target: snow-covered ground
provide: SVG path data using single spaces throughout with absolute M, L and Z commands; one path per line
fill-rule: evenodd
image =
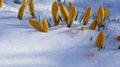
M 120 23 L 114 22 L 108 22 L 108 20 L 106 20 L 107 30 L 103 30 L 105 33 L 106 39 L 106 43 L 105 41 L 106 48 L 100 51 L 97 50 L 99 49 L 94 47 L 96 38 L 99 33 L 100 32 L 96 29 L 95 31 L 91 30 L 88 28 L 90 24 L 93 20 L 93 18 L 90 19 L 89 24 L 85 27 L 85 31 L 80 30 L 83 25 L 75 21 L 73 26 L 71 28 L 67 28 L 66 25 L 62 25 L 53 27 L 51 27 L 49 32 L 47 33 L 43 33 L 36 30 L 29 24 L 28 20 L 32 18 L 30 14 L 25 13 L 24 17 L 23 15 L 23 20 L 21 21 L 17 19 L 17 14 L 18 10 L 21 5 L 19 4 L 14 4 L 12 1 L 14 0 L 4 0 L 5 2 L 3 8 L 0 8 L 0 67 L 119 67 L 120 65 L 120 49 L 119 51 L 118 47 L 120 44 L 116 39 L 117 36 L 120 35 Z M 115 17 L 120 17 L 120 11 L 119 7 L 120 1 L 118 0 L 111 0 L 107 1 L 99 0 L 67 0 L 67 2 L 72 1 L 74 5 L 76 5 L 78 9 L 81 13 L 84 13 L 88 6 L 92 6 L 93 9 L 93 13 L 95 13 L 100 5 L 102 5 L 110 9 L 110 18 Z M 51 17 L 51 7 L 52 3 L 56 0 L 48 0 L 50 1 L 44 0 L 35 0 L 36 14 L 37 16 L 41 16 L 41 18 L 47 18 Z M 93 36 L 93 40 L 91 42 L 90 40 L 91 36 Z

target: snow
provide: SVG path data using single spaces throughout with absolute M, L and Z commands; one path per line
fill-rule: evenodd
M 91 30 L 88 28 L 90 24 L 93 20 L 93 18 L 90 19 L 89 24 L 85 27 L 85 31 L 80 30 L 83 25 L 75 21 L 73 26 L 71 28 L 67 28 L 66 25 L 58 25 L 60 26 L 51 27 L 49 32 L 47 33 L 43 33 L 36 30 L 29 24 L 28 20 L 32 18 L 27 12 L 23 17 L 23 20 L 21 21 L 17 19 L 17 13 L 20 6 L 20 4 L 14 4 L 12 1 L 14 0 L 7 1 L 9 0 L 5 0 L 5 2 L 3 8 L 0 8 L 0 57 L 0 67 L 119 67 L 120 63 L 119 64 L 120 58 L 120 53 L 118 47 L 120 44 L 116 39 L 117 36 L 120 35 L 120 28 L 119 30 L 120 23 L 114 22 L 108 22 L 108 20 L 105 22 L 108 28 L 107 30 L 101 30 L 105 32 L 106 40 L 105 44 L 106 48 L 100 51 L 97 50 L 99 49 L 94 47 L 96 38 L 99 33 L 100 32 L 96 29 L 95 31 Z M 118 10 L 120 1 L 116 0 L 111 0 L 107 1 L 99 0 L 94 1 L 92 0 L 67 0 L 67 2 L 72 1 L 74 5 L 76 5 L 79 11 L 82 13 L 86 10 L 88 6 L 92 6 L 93 8 L 93 12 L 95 13 L 100 5 L 104 5 L 104 7 L 106 7 L 110 8 L 110 18 L 114 17 L 118 17 L 120 16 L 119 9 Z M 35 0 L 36 14 L 37 16 L 41 16 L 43 18 L 47 18 L 51 17 L 51 7 L 52 3 L 56 0 L 50 0 L 46 2 L 46 0 Z M 91 36 L 93 36 L 93 40 L 91 42 L 90 40 Z

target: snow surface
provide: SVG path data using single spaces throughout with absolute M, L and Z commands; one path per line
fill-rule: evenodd
M 25 13 L 24 17 L 23 15 L 23 20 L 21 21 L 17 19 L 17 14 L 18 10 L 21 5 L 19 4 L 14 4 L 12 1 L 14 0 L 5 0 L 4 3 L 5 1 L 3 8 L 0 8 L 0 67 L 119 67 L 120 65 L 120 49 L 119 51 L 118 47 L 120 44 L 115 38 L 119 35 L 120 35 L 120 23 L 114 22 L 110 22 L 106 21 L 106 24 L 108 28 L 107 30 L 102 30 L 105 32 L 106 40 L 106 48 L 100 51 L 97 50 L 99 49 L 94 47 L 96 38 L 99 32 L 97 29 L 95 31 L 88 29 L 88 28 L 90 24 L 93 20 L 93 18 L 90 19 L 89 24 L 85 27 L 85 31 L 80 30 L 83 25 L 75 21 L 73 26 L 71 28 L 67 28 L 66 25 L 62 25 L 50 28 L 50 32 L 48 33 L 43 33 L 36 30 L 28 23 L 28 20 L 32 18 L 30 14 Z M 119 0 L 111 0 L 107 1 L 99 0 L 67 0 L 67 2 L 72 1 L 74 5 L 76 5 L 78 9 L 81 13 L 84 13 L 88 6 L 92 6 L 93 10 L 93 13 L 95 13 L 100 5 L 102 5 L 110 9 L 110 17 L 119 17 L 120 15 L 120 9 L 118 9 L 120 5 L 119 6 L 120 2 Z M 41 16 L 43 18 L 47 18 L 51 17 L 51 7 L 52 3 L 56 0 L 48 0 L 50 1 L 42 0 L 35 0 L 36 11 L 37 13 L 36 14 L 37 16 Z M 93 40 L 91 42 L 90 40 L 91 36 L 93 36 Z

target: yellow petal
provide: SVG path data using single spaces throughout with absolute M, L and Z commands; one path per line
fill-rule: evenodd
M 98 10 L 97 17 L 97 22 L 98 26 L 101 26 L 103 24 L 104 14 L 104 9 L 101 5 Z
M 81 29 L 81 31 L 84 31 L 85 30 L 84 25 Z
M 97 37 L 95 45 L 95 47 L 102 48 L 104 47 L 105 41 L 105 37 L 104 32 L 100 32 L 98 36 Z
M 68 20 L 68 25 L 66 26 L 70 27 L 71 27 L 71 26 L 73 23 L 76 17 L 77 13 L 77 9 L 74 5 L 70 11 L 69 17 Z
M 68 25 L 67 21 L 69 16 L 69 13 L 66 7 L 62 4 L 60 4 L 60 11 L 63 18 L 65 20 L 67 25 Z
M 60 24 L 60 19 L 58 13 L 58 3 L 56 2 L 54 2 L 52 6 L 52 10 L 51 13 L 52 11 L 52 16 L 55 23 L 55 26 Z
M 29 7 L 32 17 L 35 18 L 35 13 L 34 2 L 33 0 L 30 0 L 29 5 Z
M 109 16 L 109 9 L 108 8 L 104 8 L 104 14 L 105 12 L 104 19 L 104 20 L 108 18 L 107 17 Z
M 89 28 L 90 29 L 95 30 L 97 25 L 97 20 L 94 20 L 91 24 Z
M 27 0 L 23 0 L 23 4 L 22 5 L 26 6 Z
M 21 20 L 22 20 L 22 18 L 24 14 L 26 6 L 22 5 L 19 10 L 18 13 L 18 14 L 17 18 Z
M 83 23 L 85 26 L 88 22 L 92 14 L 92 8 L 90 7 L 89 6 L 85 13 L 83 21 Z
M 43 32 L 48 32 L 49 30 L 48 22 L 47 22 L 44 18 L 42 22 L 43 24 Z
M 72 2 L 69 2 L 69 9 L 71 10 L 73 6 Z
M 32 26 L 34 28 L 39 31 L 43 32 L 43 28 L 42 24 L 35 20 L 30 19 L 29 22 Z
M 0 6 L 1 8 L 3 4 L 3 0 L 0 0 Z

